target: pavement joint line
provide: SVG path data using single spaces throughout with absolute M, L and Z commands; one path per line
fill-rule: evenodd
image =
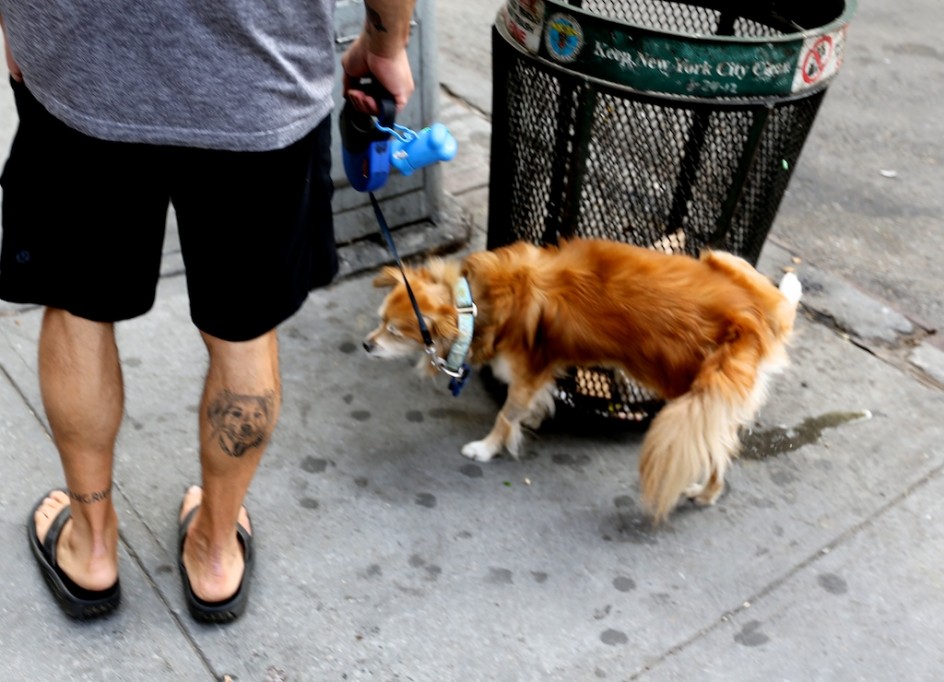
M 843 283 L 856 290 L 864 297 L 878 305 L 889 309 L 901 315 L 917 328 L 914 332 L 895 332 L 900 339 L 899 344 L 905 344 L 911 341 L 920 341 L 929 336 L 935 335 L 938 331 L 932 323 L 925 319 L 915 311 L 901 309 L 899 305 L 885 297 L 855 282 L 842 273 L 821 265 L 803 255 L 801 251 L 782 239 L 774 235 L 768 235 L 766 241 L 785 251 L 791 256 L 799 258 L 803 264 L 821 273 L 831 274 Z M 836 328 L 851 334 L 855 333 L 846 329 L 836 322 Z M 800 303 L 809 309 L 814 308 L 802 298 Z M 832 317 L 832 315 L 824 312 L 822 314 Z
M 900 339 L 896 345 L 890 345 L 879 342 L 870 342 L 837 324 L 833 316 L 801 303 L 800 305 L 809 320 L 833 333 L 838 338 L 867 353 L 884 364 L 913 379 L 922 385 L 939 390 L 944 390 L 944 385 L 924 370 L 916 365 L 907 358 L 907 354 L 928 338 L 935 334 L 922 329 L 908 335 L 899 335 Z
M 895 305 L 884 298 L 864 289 L 858 289 L 864 296 L 877 304 L 898 312 L 914 326 L 914 330 L 910 332 L 896 332 L 896 339 L 893 343 L 880 339 L 863 338 L 856 330 L 845 326 L 830 312 L 801 299 L 800 308 L 811 322 L 825 328 L 841 339 L 866 352 L 885 364 L 908 376 L 925 386 L 939 390 L 944 390 L 944 385 L 929 373 L 911 361 L 907 356 L 911 351 L 938 334 L 938 330 L 926 321 L 909 311 L 902 311 Z M 799 257 L 804 264 L 821 272 L 829 272 L 815 263 L 801 256 L 799 251 L 781 240 L 771 236 L 766 240 L 795 257 Z M 839 278 L 847 282 L 844 277 Z
M 17 394 L 34 418 L 35 418 L 43 432 L 52 440 L 52 435 L 39 415 L 43 413 L 35 409 L 29 400 L 27 396 L 2 364 L 0 364 L 0 371 Z
M 222 675 L 215 672 L 212 664 L 180 617 L 175 611 L 155 580 L 123 532 L 119 529 L 119 537 L 127 552 L 146 579 L 152 591 L 165 608 L 168 614 L 174 621 L 179 631 L 189 644 L 198 658 L 202 663 L 213 680 L 223 679 Z M 120 493 L 152 538 L 156 541 L 155 537 L 148 526 L 119 486 L 116 485 Z
M 866 350 L 872 352 L 873 348 L 889 351 L 908 350 L 920 344 L 926 338 L 935 334 L 934 330 L 929 330 L 909 318 L 910 322 L 914 324 L 915 330 L 907 333 L 895 331 L 897 339 L 893 344 L 881 339 L 864 339 L 857 332 L 841 323 L 834 314 L 816 307 L 801 300 L 800 305 L 814 321 L 828 328 Z M 883 303 L 880 299 L 872 297 L 872 300 L 878 303 Z
M 464 188 L 461 190 L 448 193 L 453 197 L 456 198 L 464 196 L 467 194 L 483 189 L 489 189 L 489 182 L 485 182 L 483 183 Z
M 678 654 L 723 626 L 732 619 L 750 608 L 754 608 L 760 600 L 768 596 L 801 571 L 823 558 L 873 524 L 896 506 L 944 472 L 944 463 L 927 472 L 922 478 L 907 486 L 904 490 L 859 522 L 854 524 L 806 558 L 753 594 L 744 599 L 740 605 L 723 613 L 716 622 L 704 627 L 683 641 L 669 648 L 656 659 L 635 672 L 627 678 L 628 682 L 641 679 L 670 658 Z
M 473 111 L 487 119 L 490 123 L 492 117 L 490 113 L 479 107 L 459 94 L 448 85 L 445 83 L 440 83 L 440 88 L 446 95 L 455 100 L 461 105 Z

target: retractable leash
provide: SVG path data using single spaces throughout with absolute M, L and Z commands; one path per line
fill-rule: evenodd
M 344 168 L 349 181 L 355 190 L 368 193 L 374 213 L 388 248 L 401 274 L 422 335 L 426 354 L 435 368 L 450 377 L 450 391 L 457 397 L 472 372 L 465 360 L 471 341 L 476 311 L 466 279 L 457 288 L 457 312 L 459 319 L 460 340 L 453 346 L 447 359 L 439 357 L 398 253 L 390 230 L 374 192 L 385 184 L 392 166 L 405 176 L 433 163 L 451 160 L 457 151 L 457 142 L 440 122 L 416 132 L 394 122 L 396 109 L 392 97 L 370 79 L 362 79 L 358 88 L 374 97 L 380 112 L 377 118 L 359 111 L 347 100 L 339 117 Z

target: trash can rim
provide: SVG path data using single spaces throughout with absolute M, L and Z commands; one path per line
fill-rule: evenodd
M 628 88 L 633 91 L 700 100 L 793 98 L 821 90 L 838 72 L 843 62 L 847 26 L 856 8 L 856 0 L 844 0 L 839 17 L 819 27 L 776 36 L 750 37 L 724 36 L 666 31 L 600 16 L 557 0 L 528 3 L 518 0 L 509 0 L 499 10 L 496 22 L 505 38 L 539 60 L 551 63 L 570 72 Z
M 730 36 L 711 34 L 693 33 L 668 29 L 663 29 L 634 22 L 609 17 L 569 4 L 563 0 L 543 0 L 544 4 L 559 9 L 552 11 L 545 10 L 545 17 L 557 12 L 568 12 L 622 26 L 630 27 L 644 33 L 650 33 L 699 42 L 739 44 L 791 42 L 830 33 L 850 23 L 857 10 L 858 0 L 843 0 L 843 10 L 836 18 L 819 26 L 777 35 L 763 36 Z M 512 4 L 517 0 L 508 0 L 507 4 Z M 684 4 L 698 4 L 693 1 Z

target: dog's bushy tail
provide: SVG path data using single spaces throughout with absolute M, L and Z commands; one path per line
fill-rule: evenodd
M 724 473 L 731 459 L 736 456 L 739 447 L 738 428 L 749 421 L 765 397 L 767 372 L 759 370 L 767 350 L 757 332 L 741 327 L 735 338 L 717 348 L 704 362 L 689 391 L 668 402 L 654 419 L 644 440 L 639 464 L 643 502 L 656 523 L 663 521 L 678 502 L 681 495 L 703 483 L 706 487 L 700 501 L 711 503 L 723 487 Z
M 781 299 L 767 320 L 759 320 L 746 316 L 733 320 L 727 339 L 706 358 L 688 391 L 672 400 L 655 416 L 644 440 L 639 464 L 643 502 L 656 523 L 663 521 L 686 492 L 701 503 L 711 504 L 723 489 L 726 468 L 740 448 L 738 429 L 751 421 L 766 398 L 768 379 L 788 366 L 786 345 L 791 335 L 802 290 L 799 280 L 793 273 L 783 276 L 779 289 Z

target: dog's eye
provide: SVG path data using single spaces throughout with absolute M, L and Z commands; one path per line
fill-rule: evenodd
M 387 332 L 394 336 L 402 336 L 401 332 L 397 328 L 394 324 L 387 324 Z

